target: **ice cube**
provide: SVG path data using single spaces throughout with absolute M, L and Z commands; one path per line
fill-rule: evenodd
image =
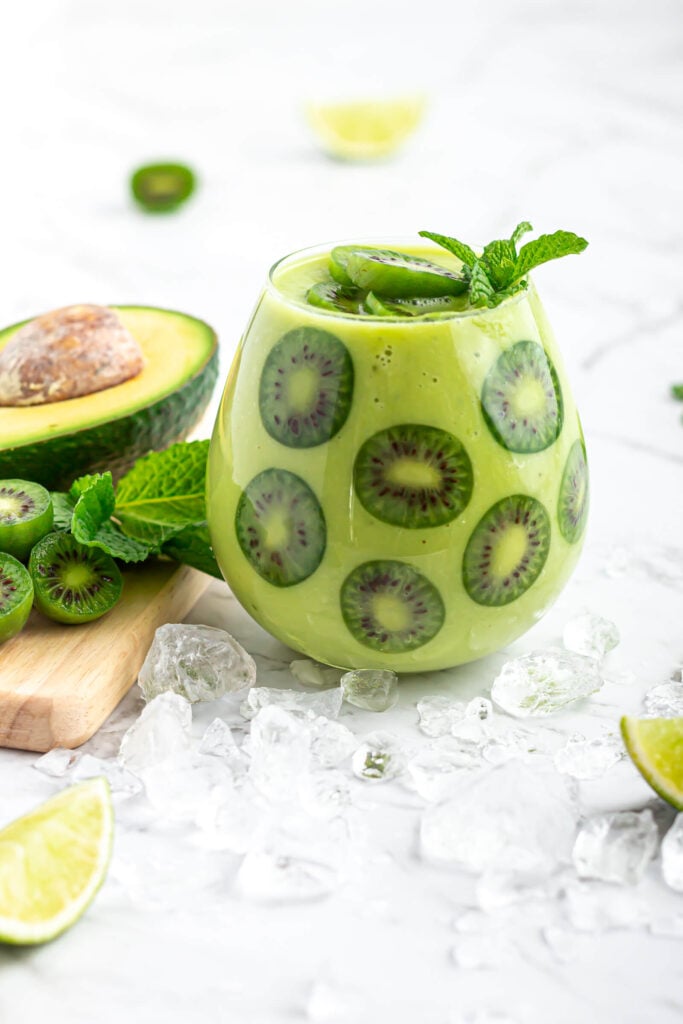
M 435 695 L 423 698 L 417 702 L 417 709 L 419 716 L 419 728 L 425 735 L 435 738 L 449 734 L 453 725 L 458 722 L 465 716 L 467 705 L 461 701 L 454 701 L 441 695 Z
M 505 664 L 493 684 L 492 697 L 495 703 L 510 715 L 520 717 L 547 715 L 568 704 L 598 692 L 604 683 L 595 659 L 554 648 L 549 648 L 516 659 Z
M 389 670 L 357 669 L 345 673 L 341 678 L 341 686 L 343 697 L 348 703 L 363 709 L 376 712 L 382 712 L 390 709 L 395 706 L 398 700 L 398 677 L 396 673 Z
M 135 774 L 171 758 L 175 758 L 189 749 L 192 714 L 190 703 L 183 697 L 170 691 L 156 697 L 148 703 L 136 721 L 127 731 L 122 738 L 119 756 L 123 765 Z
M 672 681 L 655 686 L 646 692 L 643 702 L 647 718 L 662 718 L 683 717 L 683 682 Z
M 310 749 L 311 738 L 308 730 L 301 721 L 282 707 L 271 704 L 260 709 L 252 721 L 250 749 L 251 759 L 249 774 L 254 786 L 269 799 L 285 801 L 296 797 L 299 785 L 309 771 L 311 754 Z
M 232 789 L 233 780 L 229 767 L 219 759 L 200 755 L 196 758 L 186 754 L 177 758 L 172 762 L 166 762 L 145 770 L 144 775 L 145 790 L 150 804 L 161 818 L 174 822 L 189 821 L 194 822 L 201 815 L 203 807 L 214 799 L 214 790 L 220 791 L 221 798 L 226 798 Z
M 69 749 L 56 747 L 44 754 L 33 763 L 33 767 L 42 773 L 51 777 L 63 777 L 75 766 L 82 756 L 80 752 Z
M 354 775 L 361 779 L 372 781 L 385 781 L 399 775 L 403 770 L 405 763 L 405 756 L 396 737 L 389 733 L 381 731 L 377 731 L 367 735 L 363 743 L 358 747 L 353 756 L 351 765 Z
M 357 746 L 357 740 L 353 733 L 345 726 L 338 722 L 325 717 L 312 715 L 303 720 L 309 728 L 312 760 L 318 766 L 324 768 L 333 768 L 351 756 Z
M 158 628 L 139 674 L 138 681 L 146 702 L 165 692 L 174 692 L 193 702 L 215 700 L 227 693 L 253 685 L 256 678 L 256 667 L 253 659 L 232 636 L 222 629 L 201 625 L 168 623 Z
M 407 786 L 419 794 L 423 799 L 433 802 L 444 800 L 459 785 L 463 772 L 481 765 L 481 758 L 474 747 L 466 746 L 451 736 L 445 736 L 436 740 L 421 750 L 407 762 L 404 781 Z
M 564 746 L 555 752 L 554 763 L 558 771 L 580 780 L 590 780 L 599 778 L 626 756 L 621 736 L 613 733 L 590 739 L 575 733 L 570 736 Z
M 287 689 L 279 689 L 267 687 L 254 687 L 249 691 L 241 709 L 245 718 L 252 718 L 260 709 L 271 706 L 276 706 L 296 715 L 306 715 L 310 712 L 330 718 L 337 718 L 341 707 L 343 698 L 341 688 L 337 687 L 320 691 L 316 693 L 308 693 Z
M 675 891 L 683 892 L 683 813 L 679 813 L 668 831 L 662 843 L 661 851 L 662 865 L 662 874 L 666 883 Z
M 125 797 L 136 795 L 142 791 L 143 785 L 140 779 L 125 767 L 116 759 L 106 759 L 84 754 L 74 767 L 70 774 L 74 782 L 97 777 L 105 777 L 109 783 L 112 795 Z
M 474 777 L 466 776 L 451 799 L 427 810 L 422 819 L 420 836 L 422 853 L 427 860 L 454 864 L 474 873 L 495 869 L 531 876 L 545 877 L 559 865 L 569 862 L 575 830 L 576 810 L 572 790 L 561 776 L 540 770 L 533 770 L 519 761 L 510 761 Z
M 613 650 L 618 644 L 620 639 L 619 632 L 615 624 L 606 618 L 589 613 L 584 613 L 568 622 L 564 628 L 563 637 L 564 647 L 569 651 L 601 661 L 609 651 Z
M 492 703 L 488 698 L 480 697 L 475 697 L 466 705 L 465 712 L 465 717 L 478 719 L 482 721 L 486 721 L 492 718 L 493 714 L 493 707 Z
M 633 885 L 639 881 L 656 852 L 658 843 L 658 831 L 651 810 L 647 809 L 640 812 L 620 812 L 598 815 L 587 820 L 582 826 L 574 844 L 573 859 L 579 877 L 597 879 L 609 882 Z
M 215 718 L 207 728 L 200 742 L 199 753 L 213 756 L 230 758 L 239 752 L 235 739 L 228 724 L 220 718 Z
M 340 771 L 334 770 L 312 773 L 300 787 L 301 803 L 306 812 L 315 817 L 326 819 L 330 819 L 342 814 L 351 803 L 351 791 L 348 777 Z
M 303 685 L 326 688 L 339 686 L 341 674 L 341 670 L 328 667 L 307 659 L 291 661 L 289 668 L 294 678 Z

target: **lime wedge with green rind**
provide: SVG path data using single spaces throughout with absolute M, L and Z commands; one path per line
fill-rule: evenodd
M 64 931 L 79 919 L 93 899 L 105 878 L 111 854 L 113 834 L 113 811 L 108 781 L 97 777 L 64 790 L 28 814 L 5 827 L 0 833 L 0 942 L 19 945 L 33 945 L 49 941 Z
M 656 718 L 646 719 L 624 716 L 621 720 L 621 730 L 625 745 L 631 759 L 638 770 L 651 787 L 666 801 L 679 810 L 683 812 L 683 717 L 673 718 Z

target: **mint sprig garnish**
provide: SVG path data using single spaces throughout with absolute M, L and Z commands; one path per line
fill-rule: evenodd
M 572 254 L 579 254 L 589 245 L 585 239 L 573 233 L 561 230 L 550 234 L 542 235 L 524 245 L 518 250 L 518 243 L 524 235 L 533 230 L 529 222 L 524 221 L 517 225 L 509 239 L 495 240 L 488 244 L 479 255 L 468 245 L 452 237 L 428 231 L 419 231 L 420 236 L 431 240 L 457 257 L 463 263 L 464 275 L 468 281 L 469 301 L 471 306 L 493 308 L 512 295 L 527 287 L 526 277 L 532 269 L 548 261 Z

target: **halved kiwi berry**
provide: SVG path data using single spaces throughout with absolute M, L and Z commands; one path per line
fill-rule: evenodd
M 362 504 L 371 515 L 384 522 L 411 529 L 444 525 L 460 515 L 469 502 L 473 487 L 473 473 L 471 461 L 462 443 L 454 435 L 435 427 L 418 424 L 400 424 L 375 433 L 361 447 L 354 462 L 354 487 Z
M 187 166 L 176 163 L 159 163 L 142 166 L 133 173 L 130 184 L 133 196 L 139 205 L 148 212 L 171 212 L 189 199 L 195 189 L 196 181 L 193 171 Z
M 99 618 L 112 609 L 120 599 L 123 585 L 121 574 L 113 559 L 103 551 L 81 544 L 66 532 L 54 532 L 46 535 L 31 551 L 28 568 L 35 589 L 35 605 L 46 617 L 65 624 L 86 623 Z
M 476 603 L 489 606 L 503 606 L 519 598 L 535 581 L 543 569 L 549 553 L 551 534 L 550 520 L 544 505 L 530 496 L 517 494 L 505 498 L 493 505 L 480 520 L 471 535 L 464 554 L 462 575 L 466 591 Z
M 272 467 L 260 473 L 249 483 L 241 495 L 236 509 L 235 528 L 238 542 L 243 553 L 257 573 L 271 585 L 285 587 L 300 583 L 312 574 L 321 563 L 326 545 L 326 525 L 321 507 L 314 493 L 304 480 L 293 473 Z
M 541 345 L 536 342 L 523 340 L 516 343 L 502 353 L 488 373 L 482 389 L 481 402 L 484 418 L 493 436 L 500 445 L 510 451 L 522 453 L 533 453 L 543 450 L 553 444 L 561 432 L 563 420 L 563 402 L 561 389 L 555 368 Z
M 39 484 L 19 479 L 0 480 L 0 550 L 10 554 L 20 561 L 27 559 L 34 544 L 51 531 L 53 522 L 53 510 L 51 498 L 47 490 Z
M 345 624 L 355 639 L 364 646 L 388 653 L 402 653 L 421 647 L 433 638 L 442 627 L 445 617 L 445 607 L 438 590 L 424 575 L 407 563 L 393 560 L 379 560 L 362 563 L 348 575 L 342 586 L 340 596 L 341 611 Z
M 299 327 L 285 334 L 267 356 L 261 376 L 259 392 L 259 406 L 263 424 L 270 436 L 288 447 L 305 448 L 317 446 L 331 439 L 344 424 L 351 408 L 354 378 L 353 364 L 347 349 L 337 337 L 329 332 L 309 327 Z
M 365 252 L 354 251 L 349 255 L 346 265 L 346 272 L 352 283 L 358 287 L 391 299 L 453 295 L 463 294 L 468 288 L 467 280 L 426 259 L 386 250 L 377 250 Z
M 0 644 L 18 634 L 25 624 L 32 608 L 34 593 L 33 583 L 27 569 L 12 555 L 0 551 Z
M 347 286 L 353 286 L 353 283 L 347 272 L 347 266 L 349 258 L 353 254 L 361 254 L 374 253 L 378 251 L 390 252 L 387 250 L 377 250 L 376 248 L 359 245 L 350 245 L 346 246 L 338 246 L 332 249 L 330 254 L 328 266 L 331 277 L 340 284 Z M 393 252 L 392 255 L 399 256 L 402 254 Z
M 581 439 L 576 439 L 569 452 L 561 481 L 558 504 L 558 518 L 561 535 L 570 543 L 576 543 L 581 537 L 585 528 L 588 514 L 589 496 L 588 468 L 584 443 Z
M 458 296 L 413 297 L 400 299 L 391 299 L 381 298 L 373 292 L 369 292 L 363 302 L 368 312 L 376 316 L 397 317 L 415 317 L 455 312 L 465 310 L 467 303 L 466 298 Z
M 353 314 L 357 315 L 363 312 L 363 302 L 364 294 L 361 290 L 351 286 L 346 286 L 330 282 L 320 282 L 309 289 L 306 295 L 307 302 L 316 307 L 346 314 Z

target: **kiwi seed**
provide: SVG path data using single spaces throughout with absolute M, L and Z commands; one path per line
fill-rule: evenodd
M 46 535 L 32 550 L 29 561 L 29 570 L 35 590 L 35 605 L 46 617 L 62 623 L 71 624 L 86 623 L 99 618 L 114 607 L 120 598 L 123 584 L 121 574 L 114 560 L 102 550 L 81 544 L 66 532 L 54 532 Z

